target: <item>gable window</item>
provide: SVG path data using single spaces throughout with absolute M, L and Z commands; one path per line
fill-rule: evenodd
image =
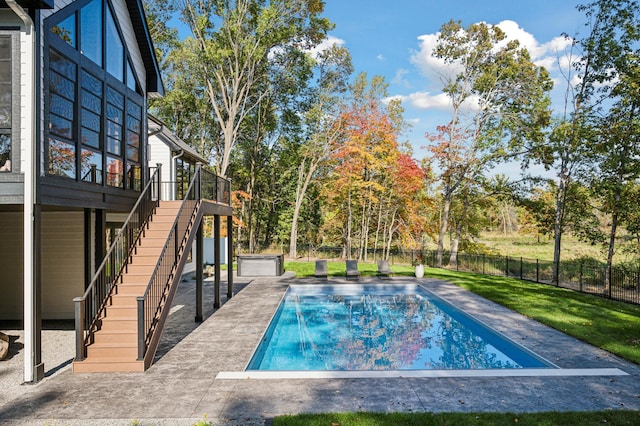
M 115 15 L 108 0 L 92 0 L 87 1 L 76 1 L 47 19 L 48 65 L 48 100 L 45 104 L 48 111 L 47 148 L 45 152 L 46 170 L 48 175 L 66 177 L 78 181 L 118 188 L 141 190 L 141 165 L 144 160 L 141 148 L 142 123 L 145 117 L 145 102 Z
M 0 172 L 12 172 L 12 166 L 11 161 L 12 159 L 12 58 L 12 49 L 11 36 L 7 35 L 0 35 Z

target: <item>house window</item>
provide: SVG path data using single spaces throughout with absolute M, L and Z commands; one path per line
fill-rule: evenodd
M 12 129 L 12 49 L 11 36 L 7 35 L 0 35 L 0 172 L 12 172 L 12 137 L 11 133 Z
M 102 37 L 103 33 L 102 28 L 103 3 L 102 0 L 93 0 L 80 10 L 80 18 L 81 26 L 80 31 L 81 53 L 97 65 L 102 66 L 102 60 L 103 44 Z
M 141 147 L 145 114 L 143 93 L 135 76 L 134 69 L 109 1 L 103 0 L 75 1 L 44 21 L 47 28 L 48 74 L 48 100 L 45 104 L 48 121 L 47 147 L 45 151 L 46 170 L 49 175 L 66 177 L 81 182 L 118 188 L 141 190 L 141 165 L 144 161 Z

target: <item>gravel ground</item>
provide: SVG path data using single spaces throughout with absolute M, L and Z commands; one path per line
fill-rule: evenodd
M 45 380 L 48 380 L 63 371 L 71 368 L 71 363 L 74 356 L 74 335 L 73 324 L 69 321 L 43 322 L 42 339 L 42 358 L 45 368 Z M 10 337 L 10 345 L 8 357 L 0 363 L 0 406 L 17 396 L 28 392 L 26 388 L 33 385 L 24 383 L 23 371 L 24 367 L 24 331 L 13 324 L 5 324 L 0 321 L 0 330 Z

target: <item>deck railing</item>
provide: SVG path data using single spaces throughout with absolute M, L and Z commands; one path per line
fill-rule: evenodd
M 161 175 L 161 169 L 159 166 L 151 176 L 148 182 L 126 220 L 116 236 L 82 297 L 74 298 L 75 310 L 76 345 L 76 360 L 81 362 L 86 356 L 86 346 L 91 342 L 93 334 L 97 328 L 99 319 L 116 283 L 120 280 L 136 247 L 148 224 L 149 218 L 158 204 Z

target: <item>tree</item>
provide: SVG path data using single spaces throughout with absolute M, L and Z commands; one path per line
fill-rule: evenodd
M 233 147 L 238 140 L 245 121 L 261 104 L 264 98 L 270 95 L 271 87 L 268 83 L 270 58 L 291 45 L 303 50 L 312 48 L 321 42 L 332 25 L 327 19 L 320 17 L 325 4 L 320 0 L 310 0 L 303 2 L 288 0 L 236 0 L 221 2 L 202 2 L 194 0 L 185 0 L 182 4 L 183 18 L 191 30 L 191 35 L 183 46 L 190 54 L 181 56 L 190 63 L 193 71 L 189 78 L 200 79 L 211 113 L 209 121 L 215 121 L 221 130 L 221 138 L 216 149 L 216 169 L 219 174 L 226 175 Z
M 482 23 L 463 28 L 459 22 L 451 21 L 442 25 L 434 55 L 450 66 L 451 74 L 443 76 L 445 83 L 443 91 L 449 96 L 452 107 L 452 118 L 448 125 L 439 127 L 436 133 L 426 135 L 432 143 L 431 149 L 440 165 L 443 202 L 442 216 L 438 242 L 437 266 L 441 266 L 444 240 L 449 224 L 449 214 L 452 201 L 457 194 L 465 190 L 482 175 L 489 165 L 502 161 L 529 141 L 539 140 L 542 136 L 542 130 L 548 123 L 550 102 L 547 93 L 552 88 L 552 83 L 545 69 L 537 66 L 532 62 L 526 49 L 520 47 L 518 41 L 507 41 L 505 33 L 498 27 Z
M 611 215 L 607 256 L 606 287 L 610 286 L 611 271 L 618 228 L 638 205 L 630 196 L 640 174 L 640 117 L 640 48 L 637 44 L 640 40 L 640 4 L 634 0 L 596 0 L 578 8 L 587 15 L 590 34 L 580 43 L 585 52 L 579 65 L 583 73 L 581 102 L 588 106 L 596 133 L 596 165 L 593 178 L 593 187 L 602 200 L 605 211 Z
M 425 188 L 421 169 L 397 141 L 404 124 L 401 105 L 397 100 L 385 102 L 387 85 L 382 77 L 375 75 L 370 81 L 363 72 L 356 76 L 351 94 L 342 112 L 342 120 L 346 125 L 327 166 L 328 175 L 324 181 L 325 211 L 326 222 L 323 227 L 331 238 L 341 243 L 344 248 L 343 257 L 355 256 L 366 261 L 370 246 L 378 247 L 379 241 L 387 252 L 400 231 L 411 231 L 409 214 L 417 210 L 417 202 L 404 197 L 418 198 Z M 404 183 L 399 180 L 407 178 Z
M 311 90 L 309 103 L 311 107 L 304 113 L 305 127 L 308 133 L 305 142 L 299 146 L 300 160 L 297 170 L 295 197 L 289 244 L 289 257 L 297 258 L 298 223 L 300 212 L 308 189 L 318 170 L 328 159 L 336 148 L 338 142 L 342 137 L 345 127 L 342 114 L 343 97 L 349 88 L 348 79 L 353 71 L 349 51 L 343 47 L 335 45 L 319 54 L 316 60 L 316 84 Z

